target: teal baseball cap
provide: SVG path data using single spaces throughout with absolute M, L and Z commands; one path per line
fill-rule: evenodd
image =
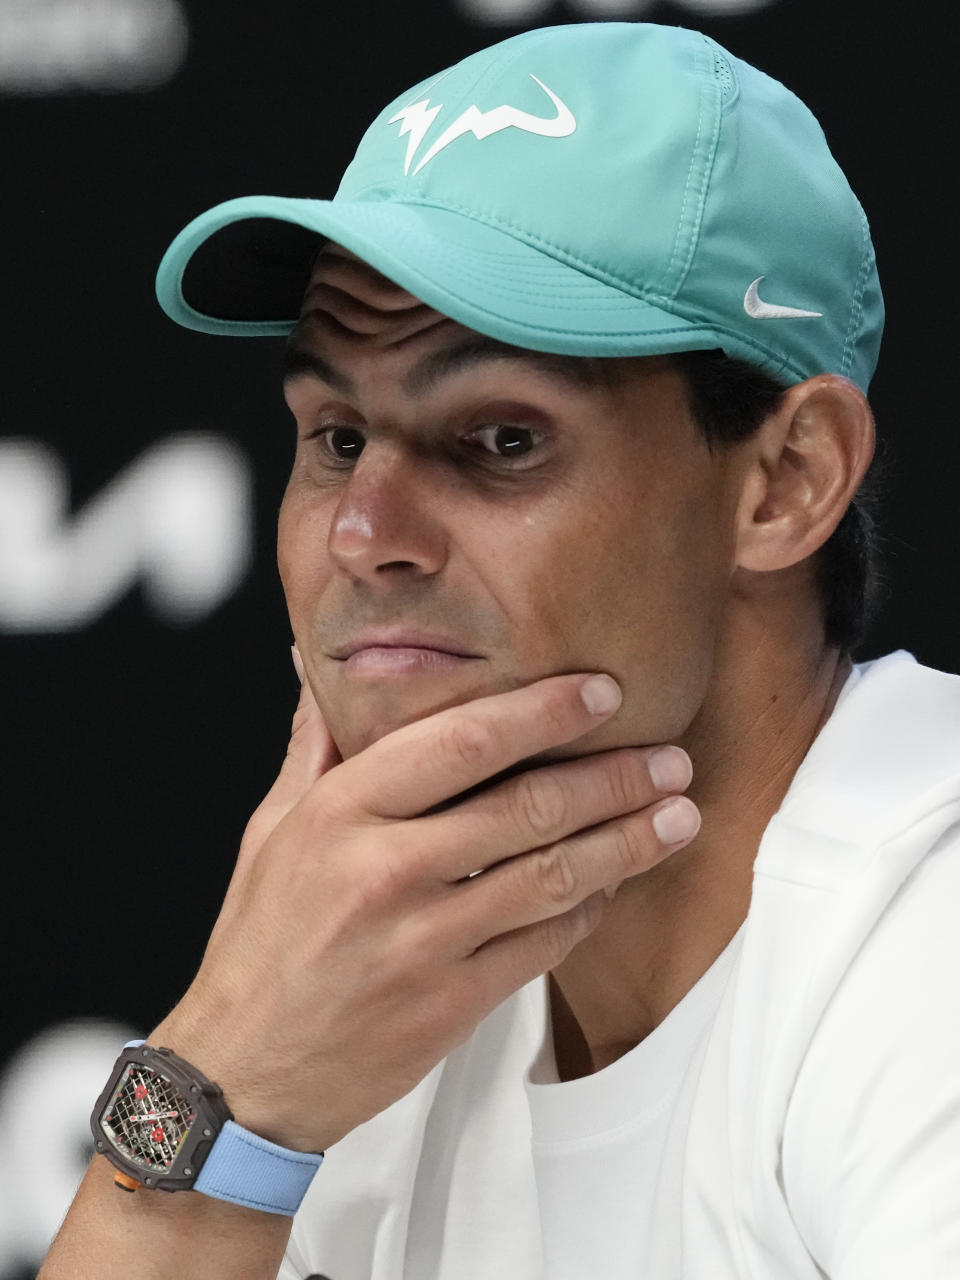
M 883 324 L 883 303 L 867 220 L 811 111 L 788 89 L 696 31 L 645 23 L 604 22 L 537 28 L 475 53 L 394 99 L 369 126 L 332 200 L 263 195 L 227 200 L 195 218 L 172 242 L 159 267 L 156 290 L 163 309 L 182 326 L 211 333 L 246 336 L 287 334 L 295 324 L 314 258 L 323 241 L 335 241 L 433 308 L 476 331 L 519 347 L 574 356 L 638 356 L 717 348 L 759 366 L 787 385 L 827 371 L 844 375 L 866 390 L 875 367 Z

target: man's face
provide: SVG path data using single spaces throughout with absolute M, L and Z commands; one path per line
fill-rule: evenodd
M 566 672 L 608 672 L 624 689 L 623 707 L 610 723 L 542 759 L 558 759 L 623 745 L 679 740 L 696 715 L 711 682 L 716 634 L 731 584 L 737 490 L 734 452 L 711 456 L 687 409 L 681 377 L 668 358 L 593 361 L 547 358 L 493 344 L 375 277 L 360 265 L 322 256 L 293 341 L 285 394 L 298 426 L 297 452 L 279 520 L 279 563 L 294 632 L 317 702 L 344 759 L 392 730 L 452 705 Z M 423 655 L 338 656 L 364 633 L 389 630 L 434 633 L 465 657 L 424 659 Z

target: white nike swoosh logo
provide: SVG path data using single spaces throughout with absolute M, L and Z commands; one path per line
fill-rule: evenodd
M 765 277 L 760 275 L 747 289 L 744 299 L 744 310 L 751 318 L 758 319 L 793 318 L 821 318 L 823 313 L 767 303 L 759 297 L 758 286 Z
M 535 76 L 531 72 L 531 77 L 552 101 L 556 109 L 555 117 L 539 117 L 509 105 L 504 105 L 482 112 L 474 104 L 466 109 L 435 141 L 414 168 L 413 173 L 418 173 L 427 163 L 459 137 L 469 133 L 482 140 L 500 131 L 513 127 L 528 133 L 555 138 L 569 136 L 577 127 L 576 119 L 565 103 Z M 406 173 L 418 146 L 441 107 L 429 108 L 429 99 L 423 99 L 393 115 L 389 123 L 403 122 L 400 135 L 410 134 L 405 166 Z

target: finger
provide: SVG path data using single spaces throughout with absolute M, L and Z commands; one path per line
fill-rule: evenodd
M 692 778 L 692 765 L 686 751 L 672 745 L 643 748 L 622 748 L 538 768 L 502 782 L 444 812 L 411 821 L 409 832 L 418 862 L 432 876 L 455 882 L 513 855 L 548 846 L 574 833 L 626 813 L 646 808 L 665 795 L 685 790 Z
M 304 678 L 299 654 L 294 645 L 294 663 L 302 682 L 298 704 L 294 714 L 286 756 L 274 784 L 251 818 L 244 835 L 240 854 L 241 860 L 260 847 L 281 820 L 295 806 L 318 779 L 342 762 L 342 758 L 316 702 L 309 680 Z
M 569 912 L 593 894 L 647 871 L 696 837 L 700 824 L 700 813 L 689 799 L 677 796 L 604 823 L 533 852 L 507 860 L 490 870 L 468 880 L 455 890 L 459 900 L 457 912 L 451 913 L 452 900 L 446 901 L 452 945 L 464 955 L 485 945 L 493 938 Z
M 466 987 L 479 997 L 485 1008 L 494 1009 L 510 994 L 561 963 L 573 949 L 599 925 L 611 905 L 603 892 L 598 892 L 567 912 L 495 937 L 462 962 Z
M 391 820 L 416 816 L 486 780 L 506 768 L 547 749 L 574 740 L 608 720 L 620 703 L 619 686 L 607 675 L 578 675 L 548 677 L 531 685 L 457 705 L 394 731 L 349 760 L 338 771 L 338 803 L 349 812 Z M 603 693 L 610 699 L 605 706 L 594 699 Z
M 301 675 L 300 697 L 294 714 L 287 751 L 275 787 L 277 800 L 289 810 L 297 803 L 316 780 L 336 765 L 342 762 L 342 758 L 316 702 L 309 680 Z M 299 660 L 299 653 L 294 646 L 294 653 Z

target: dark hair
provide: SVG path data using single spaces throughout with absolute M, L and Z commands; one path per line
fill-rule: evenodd
M 814 556 L 816 580 L 823 609 L 826 644 L 850 656 L 861 646 L 887 592 L 877 514 L 885 487 L 886 451 L 879 440 L 874 458 L 852 502 L 832 535 Z M 680 353 L 675 357 L 686 384 L 691 412 L 710 449 L 746 439 L 756 432 L 766 417 L 776 409 L 786 389 L 758 367 L 715 350 Z

